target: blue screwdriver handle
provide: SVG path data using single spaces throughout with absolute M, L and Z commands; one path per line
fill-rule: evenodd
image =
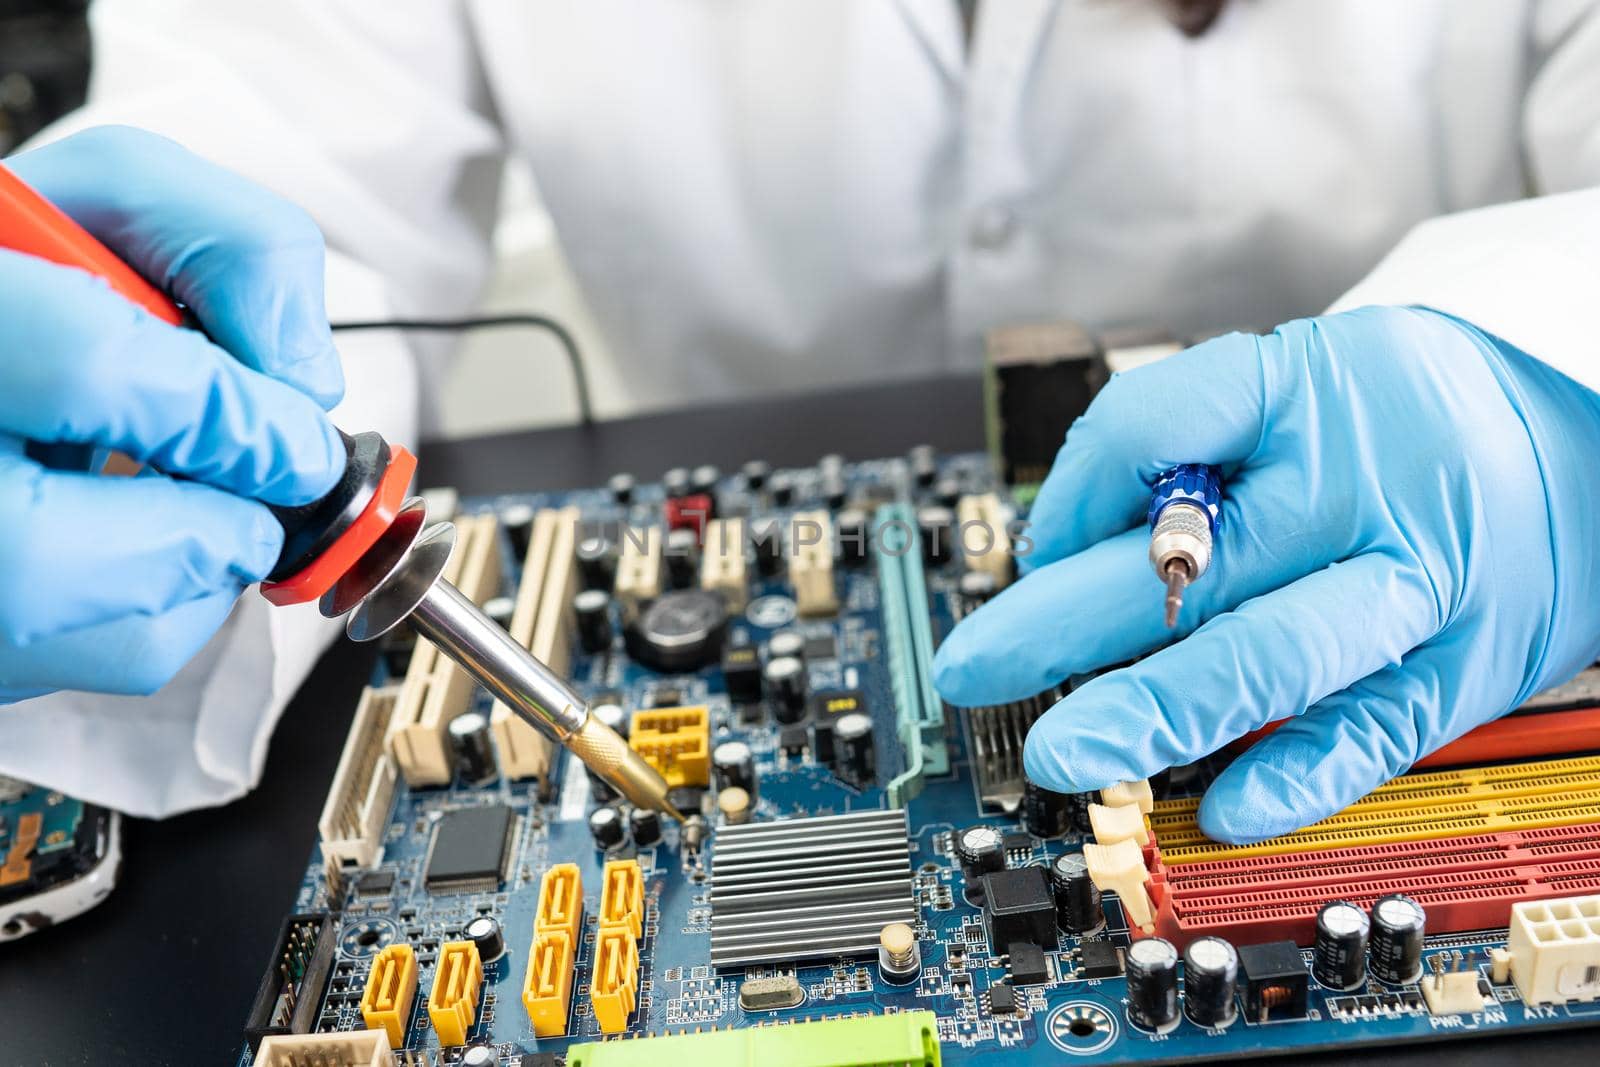
M 1152 497 L 1147 516 L 1149 524 L 1153 529 L 1168 506 L 1179 502 L 1195 505 L 1205 512 L 1209 518 L 1210 532 L 1214 534 L 1221 517 L 1221 483 L 1216 469 L 1210 465 L 1189 463 L 1173 466 L 1159 475 L 1152 488 Z

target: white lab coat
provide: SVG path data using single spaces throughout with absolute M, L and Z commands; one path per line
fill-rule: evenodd
M 1233 0 L 1203 38 L 1181 37 L 1151 0 L 984 0 L 968 55 L 953 0 L 571 0 L 275 0 L 102 0 L 93 11 L 96 68 L 89 105 L 68 126 L 124 121 L 164 133 L 302 203 L 322 224 L 332 249 L 328 301 L 332 317 L 465 312 L 484 283 L 501 164 L 511 153 L 525 157 L 634 402 L 657 406 L 977 367 L 983 330 L 998 323 L 1071 317 L 1097 328 L 1152 321 L 1188 337 L 1366 302 L 1431 304 L 1474 322 L 1596 387 L 1600 368 L 1588 319 L 1600 282 L 1600 190 L 1571 192 L 1600 184 L 1600 16 L 1593 1 Z M 0 768 L 139 813 L 167 813 L 238 796 L 258 779 L 271 726 L 331 631 L 302 613 L 271 611 L 252 593 L 208 652 L 165 692 L 144 701 L 57 694 L 0 713 Z M 340 419 L 411 436 L 418 389 L 401 338 L 345 337 L 353 406 Z M 423 359 L 421 396 L 435 373 Z

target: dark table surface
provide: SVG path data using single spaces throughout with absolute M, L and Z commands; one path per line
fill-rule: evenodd
M 261 786 L 236 804 L 159 821 L 126 820 L 121 883 L 108 900 L 76 920 L 0 947 L 0 1063 L 8 1067 L 158 1067 L 223 1067 L 234 1064 L 250 999 L 316 839 L 316 823 L 359 692 L 372 668 L 371 651 L 341 643 L 324 656 L 275 731 Z M 921 441 L 949 451 L 982 448 L 981 394 L 977 378 L 956 378 L 647 416 L 588 427 L 561 428 L 429 445 L 423 449 L 420 485 L 454 485 L 466 494 L 598 485 L 619 469 L 652 479 L 667 466 L 714 463 L 728 469 L 751 457 L 793 467 L 830 451 L 857 458 L 896 454 Z M 1411 1064 L 1449 1062 L 1466 1067 L 1500 1067 L 1506 1060 L 1551 1065 L 1596 1063 L 1600 1032 L 1589 1030 L 1492 1041 L 1479 1040 L 1300 1058 L 1317 1064 L 1371 1061 Z

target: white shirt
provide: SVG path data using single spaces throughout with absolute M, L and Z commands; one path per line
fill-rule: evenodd
M 1204 37 L 1183 38 L 1151 0 L 988 0 L 966 49 L 954 0 L 741 1 L 313 0 L 103 0 L 92 11 L 96 48 L 90 104 L 70 125 L 123 121 L 162 132 L 302 203 L 323 226 L 331 249 L 331 317 L 463 313 L 484 284 L 501 164 L 513 153 L 529 160 L 569 260 L 637 404 L 659 406 L 978 367 L 984 330 L 998 324 L 1073 317 L 1094 329 L 1152 323 L 1191 338 L 1362 303 L 1426 303 L 1474 322 L 1592 386 L 1600 371 L 1587 312 L 1600 285 L 1600 124 L 1600 16 L 1593 1 L 1233 0 Z M 128 701 L 63 693 L 0 714 L 0 770 L 143 813 L 164 813 L 238 796 L 258 779 L 269 729 L 330 632 L 292 614 L 270 612 L 251 595 L 212 648 L 227 647 L 153 699 Z M 363 421 L 408 438 L 418 389 L 398 338 L 341 339 Z M 50 767 L 45 724 L 77 723 L 78 761 Z M 239 693 L 223 671 L 271 682 Z M 422 359 L 421 397 L 431 395 L 435 363 Z

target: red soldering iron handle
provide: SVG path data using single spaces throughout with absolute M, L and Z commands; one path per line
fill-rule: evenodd
M 135 271 L 80 225 L 32 189 L 4 165 L 0 165 L 0 247 L 28 254 L 62 266 L 77 268 L 106 280 L 114 290 L 158 318 L 173 325 L 182 325 L 184 316 L 178 305 Z

